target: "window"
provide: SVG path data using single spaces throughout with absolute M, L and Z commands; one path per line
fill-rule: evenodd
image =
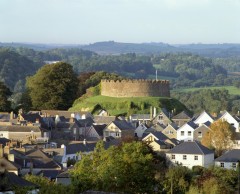
M 184 131 L 181 131 L 181 136 L 184 136 Z
M 160 114 L 158 118 L 160 119 L 158 120 L 160 120 L 164 119 L 163 118 L 162 114 L 161 116 Z
M 235 168 L 236 168 L 236 163 L 232 163 L 232 167 Z
M 175 159 L 175 155 L 173 155 L 170 157 L 174 160 Z
M 220 163 L 220 167 L 224 167 L 224 163 Z
M 198 160 L 198 156 L 194 156 L 194 160 Z
M 188 131 L 188 136 L 191 136 L 192 132 L 191 134 L 191 131 Z
M 183 155 L 183 160 L 186 160 L 187 158 L 187 156 L 185 155 Z
M 200 130 L 198 133 L 198 137 L 201 138 L 202 136 L 202 132 Z
M 118 133 L 116 133 L 116 137 L 119 137 L 121 135 Z

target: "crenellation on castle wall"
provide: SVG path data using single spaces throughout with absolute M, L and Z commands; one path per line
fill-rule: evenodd
M 151 80 L 139 79 L 133 80 L 135 79 L 121 80 L 109 80 L 103 79 L 105 80 L 101 80 L 101 95 L 115 97 L 151 97 L 149 96 L 156 97 L 170 97 L 170 90 L 169 86 L 170 84 L 168 80 Z

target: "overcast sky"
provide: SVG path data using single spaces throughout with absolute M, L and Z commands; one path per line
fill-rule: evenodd
M 0 0 L 0 42 L 56 43 L 73 44 L 86 44 L 101 41 L 106 41 L 113 40 L 119 42 L 130 42 L 134 43 L 151 42 L 161 42 L 173 44 L 192 43 L 240 43 L 240 0 Z

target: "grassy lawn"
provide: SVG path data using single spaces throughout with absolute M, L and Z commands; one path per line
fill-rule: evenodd
M 104 109 L 108 111 L 111 115 L 129 115 L 135 113 L 149 113 L 150 111 L 150 107 L 157 107 L 159 110 L 161 107 L 165 107 L 171 110 L 173 109 L 182 110 L 184 109 L 183 105 L 178 101 L 174 99 L 165 97 L 139 97 L 119 98 L 103 96 L 99 95 L 100 96 L 96 96 L 85 98 L 84 99 L 80 98 L 76 100 L 72 108 L 69 109 L 72 111 L 78 111 L 82 110 L 93 112 L 91 113 L 96 114 L 100 109 Z
M 190 92 L 203 89 L 212 89 L 210 90 L 217 89 L 225 89 L 229 91 L 229 94 L 234 95 L 240 95 L 240 89 L 237 88 L 233 86 L 217 86 L 215 87 L 210 87 L 194 88 L 189 88 L 179 89 L 173 90 L 171 91 L 186 92 Z

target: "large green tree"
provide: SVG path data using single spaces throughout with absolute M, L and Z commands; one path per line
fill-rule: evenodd
M 59 62 L 54 64 L 48 64 L 39 69 L 35 75 L 28 78 L 27 81 L 27 86 L 32 103 L 34 109 L 40 109 L 62 109 L 60 110 L 68 109 L 72 104 L 75 99 L 78 86 L 78 81 L 77 77 L 74 72 L 71 65 L 63 62 Z
M 0 111 L 10 111 L 11 107 L 11 103 L 8 99 L 11 94 L 11 92 L 8 87 L 7 88 L 3 82 L 0 82 Z
M 72 171 L 73 183 L 78 189 L 80 191 L 91 189 L 114 192 L 139 193 L 153 193 L 154 188 L 154 177 L 155 173 L 153 165 L 153 155 L 149 152 L 149 148 L 141 142 L 122 143 L 119 147 L 113 146 L 106 150 L 104 149 L 102 141 L 97 144 L 95 151 L 91 154 L 87 155 L 83 155 L 81 161 L 77 163 Z

